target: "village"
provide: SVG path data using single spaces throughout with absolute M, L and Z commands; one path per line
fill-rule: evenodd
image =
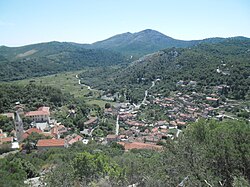
M 103 111 L 103 116 L 108 119 L 109 118 L 114 121 L 113 128 L 113 132 L 105 135 L 98 135 L 93 132 L 99 127 L 101 119 L 97 116 L 88 116 L 88 120 L 84 121 L 84 127 L 82 130 L 74 131 L 65 124 L 59 122 L 51 116 L 50 107 L 46 106 L 39 107 L 37 110 L 33 111 L 24 112 L 24 106 L 17 101 L 14 113 L 8 113 L 0 114 L 13 120 L 13 130 L 9 133 L 3 132 L 0 128 L 0 144 L 11 144 L 12 149 L 24 150 L 29 151 L 33 149 L 42 150 L 53 148 L 66 148 L 77 142 L 81 142 L 87 145 L 91 140 L 101 144 L 108 144 L 115 142 L 123 146 L 125 150 L 136 149 L 146 149 L 161 150 L 168 139 L 173 140 L 178 137 L 181 132 L 190 122 L 194 122 L 201 118 L 209 119 L 212 118 L 219 120 L 226 118 L 238 119 L 226 114 L 225 110 L 239 104 L 228 100 L 223 101 L 220 97 L 222 91 L 228 88 L 226 85 L 215 86 L 213 93 L 208 94 L 192 92 L 186 93 L 185 89 L 191 86 L 195 87 L 197 83 L 195 81 L 185 82 L 181 80 L 175 84 L 180 88 L 179 91 L 172 93 L 170 97 L 165 97 L 160 94 L 150 93 L 150 89 L 154 87 L 158 80 L 152 82 L 152 86 L 145 92 L 145 96 L 143 100 L 140 104 L 132 104 L 128 102 L 118 103 L 105 107 Z M 24 130 L 23 123 L 20 116 L 30 119 L 31 122 L 28 129 Z M 78 114 L 74 109 L 68 111 L 68 116 L 73 117 Z M 111 94 L 102 97 L 107 99 L 105 100 L 110 100 Z M 29 141 L 35 135 L 35 141 Z M 160 117 L 155 116 L 156 111 Z M 144 115 L 150 113 L 150 115 Z

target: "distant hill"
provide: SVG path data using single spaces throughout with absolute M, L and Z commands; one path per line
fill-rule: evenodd
M 176 40 L 161 33 L 153 30 L 148 29 L 143 31 L 135 33 L 127 33 L 116 35 L 112 37 L 105 40 L 94 43 L 91 46 L 95 48 L 101 48 L 114 50 L 120 52 L 131 55 L 137 55 L 146 54 L 170 47 L 182 47 L 184 42 L 185 41 Z
M 159 32 L 154 30 L 147 29 L 136 33 L 126 33 L 117 35 L 102 41 L 91 44 L 82 44 L 67 42 L 55 42 L 42 43 L 17 47 L 12 47 L 0 46 L 0 81 L 6 81 L 15 80 L 58 73 L 59 72 L 77 70 L 87 67 L 104 67 L 123 64 L 127 64 L 132 61 L 137 59 L 147 54 L 154 53 L 160 50 L 173 47 L 178 48 L 185 48 L 195 46 L 202 44 L 214 44 L 229 40 L 226 38 L 210 38 L 202 40 L 183 41 L 174 39 Z M 241 41 L 248 40 L 248 38 L 242 37 L 234 37 L 233 40 Z
M 170 91 L 176 90 L 176 83 L 181 80 L 188 82 L 191 81 L 196 81 L 197 85 L 194 91 L 203 91 L 208 88 L 212 88 L 219 85 L 227 85 L 231 88 L 224 94 L 235 99 L 242 99 L 250 97 L 250 92 L 249 88 L 250 82 L 250 39 L 240 38 L 227 39 L 222 42 L 214 44 L 200 44 L 196 46 L 188 48 L 170 48 L 148 55 L 147 55 L 132 63 L 126 68 L 122 68 L 118 70 L 99 69 L 97 73 L 89 71 L 82 74 L 81 76 L 86 83 L 97 88 L 105 90 L 127 90 L 127 97 L 129 94 L 139 99 L 143 98 L 144 91 L 150 87 L 152 81 L 158 78 L 161 80 L 155 88 L 157 93 L 166 94 Z M 92 74 L 96 74 L 95 79 L 88 79 Z
M 226 39 L 224 38 L 210 38 L 202 40 L 195 40 L 187 41 L 175 39 L 165 35 L 157 31 L 149 29 L 134 33 L 132 33 L 128 32 L 123 34 L 119 34 L 105 40 L 93 43 L 93 44 L 84 47 L 91 48 L 97 48 L 108 49 L 123 53 L 124 54 L 129 55 L 140 56 L 160 50 L 167 48 L 174 47 L 188 47 L 196 45 L 203 43 L 216 43 L 221 42 Z
M 45 75 L 52 74 L 64 71 L 69 71 L 81 69 L 85 67 L 92 67 L 107 66 L 121 64 L 129 62 L 121 54 L 104 49 L 86 49 L 81 46 L 83 45 L 75 45 L 71 43 L 62 42 L 50 42 L 44 43 L 30 45 L 19 47 L 9 47 L 1 46 L 0 49 L 0 81 L 5 81 L 22 79 L 37 76 L 41 76 Z

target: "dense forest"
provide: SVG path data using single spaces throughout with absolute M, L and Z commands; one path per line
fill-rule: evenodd
M 58 73 L 59 72 L 69 71 L 82 69 L 86 67 L 94 67 L 107 66 L 119 64 L 127 63 L 129 62 L 125 57 L 118 53 L 103 49 L 86 49 L 81 46 L 70 43 L 51 42 L 45 43 L 31 45 L 20 47 L 9 48 L 4 46 L 0 47 L 0 81 L 6 81 L 23 79 L 37 76 L 41 76 Z
M 211 186 L 238 187 L 242 186 L 246 187 L 250 185 L 250 146 L 250 132 L 249 123 L 242 121 L 225 121 L 221 122 L 210 120 L 201 120 L 195 123 L 190 124 L 180 137 L 174 141 L 169 141 L 164 145 L 164 149 L 159 152 L 147 150 L 132 150 L 124 153 L 123 147 L 114 143 L 105 146 L 92 143 L 85 145 L 78 143 L 67 149 L 52 149 L 44 151 L 35 151 L 29 154 L 25 154 L 19 153 L 2 158 L 0 164 L 0 183 L 2 187 L 15 186 L 24 186 L 23 181 L 28 178 L 42 176 L 43 182 L 50 186 L 56 187 L 67 186 L 127 186 L 133 184 L 144 187 L 151 186 L 179 186 Z
M 159 78 L 160 80 L 155 88 L 154 92 L 165 94 L 171 91 L 177 90 L 177 82 L 181 80 L 187 83 L 191 81 L 197 82 L 197 86 L 192 91 L 204 91 L 220 85 L 226 85 L 230 88 L 223 94 L 227 97 L 235 99 L 244 99 L 249 98 L 250 73 L 250 40 L 244 39 L 229 39 L 221 43 L 215 44 L 203 44 L 190 48 L 173 48 L 167 49 L 145 56 L 129 65 L 126 69 L 124 67 L 114 70 L 114 68 L 106 68 L 83 72 L 81 76 L 84 82 L 97 88 L 104 90 L 113 90 L 123 92 L 125 91 L 128 97 L 132 98 L 133 102 L 143 98 L 144 91 L 150 87 L 152 83 L 151 82 Z M 95 75 L 95 79 L 91 79 L 92 76 Z
M 47 86 L 37 86 L 33 84 L 24 85 L 8 84 L 0 84 L 0 113 L 6 112 L 10 112 L 15 110 L 14 107 L 16 102 L 23 104 L 25 103 L 25 109 L 29 111 L 30 110 L 36 110 L 38 107 L 46 105 L 51 107 L 52 108 L 60 107 L 61 106 L 65 104 L 70 102 L 70 100 L 73 100 L 73 97 L 68 94 L 62 92 L 61 90 Z

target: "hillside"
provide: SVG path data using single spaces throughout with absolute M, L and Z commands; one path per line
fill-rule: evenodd
M 210 120 L 206 121 L 200 119 L 198 122 L 191 124 L 179 139 L 175 142 L 168 140 L 162 151 L 142 150 L 136 150 L 124 151 L 123 147 L 114 143 L 101 145 L 93 142 L 87 145 L 77 142 L 67 149 L 61 148 L 44 151 L 34 151 L 28 154 L 22 152 L 2 158 L 0 164 L 1 177 L 0 182 L 3 186 L 24 186 L 23 181 L 29 178 L 37 177 L 41 176 L 42 182 L 54 187 L 69 186 L 114 186 L 118 187 L 131 186 L 135 184 L 146 187 L 159 186 L 167 187 L 180 186 L 184 183 L 185 186 L 222 186 L 218 184 L 223 182 L 224 186 L 241 186 L 248 187 L 250 179 L 249 159 L 250 150 L 248 145 L 250 144 L 250 138 L 249 123 L 241 121 L 228 121 L 222 122 Z
M 97 42 L 85 47 L 92 48 L 100 48 L 113 50 L 130 56 L 130 55 L 138 57 L 139 56 L 145 55 L 154 52 L 167 48 L 174 47 L 188 47 L 196 45 L 202 43 L 217 43 L 222 41 L 226 39 L 224 38 L 211 38 L 200 40 L 193 40 L 187 41 L 175 39 L 165 35 L 157 31 L 149 29 L 134 33 L 126 32 L 128 33 L 119 34 L 105 40 Z
M 250 40 L 239 38 L 237 39 L 228 39 L 223 42 L 216 44 L 202 44 L 189 48 L 173 48 L 167 49 L 145 56 L 134 62 L 129 67 L 116 70 L 110 70 L 106 68 L 102 70 L 90 71 L 84 72 L 81 76 L 86 83 L 101 89 L 112 90 L 127 90 L 128 94 L 136 98 L 143 98 L 144 90 L 150 86 L 152 81 L 158 78 L 161 80 L 153 91 L 158 93 L 165 94 L 177 89 L 176 85 L 178 81 L 183 80 L 184 82 L 197 81 L 197 85 L 193 91 L 203 91 L 207 89 L 211 89 L 216 86 L 223 85 L 229 86 L 230 88 L 225 94 L 229 97 L 236 99 L 242 99 L 249 98 L 250 70 Z M 87 78 L 95 75 L 97 75 L 94 80 Z M 101 79 L 106 81 L 100 81 L 97 77 Z
M 18 47 L 6 47 L 4 46 L 0 47 L 0 81 L 5 81 L 22 79 L 37 76 L 47 75 L 65 71 L 79 70 L 85 67 L 92 67 L 107 66 L 119 64 L 127 63 L 127 60 L 122 55 L 108 50 L 102 49 L 86 49 L 79 45 L 75 45 L 70 43 L 62 42 L 64 43 L 56 42 L 50 42 L 48 43 L 43 43 Z
M 5 81 L 16 80 L 47 75 L 68 71 L 78 70 L 89 67 L 105 67 L 117 65 L 125 65 L 132 61 L 137 59 L 140 57 L 144 59 L 143 55 L 158 51 L 164 49 L 173 47 L 180 48 L 185 48 L 195 46 L 202 44 L 214 44 L 229 40 L 242 41 L 249 40 L 248 38 L 238 37 L 226 39 L 222 38 L 210 38 L 202 40 L 195 40 L 189 41 L 177 40 L 167 36 L 157 31 L 148 29 L 143 31 L 135 33 L 126 33 L 117 35 L 102 41 L 91 44 L 81 44 L 65 42 L 54 42 L 42 43 L 18 47 L 12 47 L 0 46 L 0 67 L 2 71 L 0 73 L 0 81 Z
M 92 44 L 91 47 L 98 48 L 110 49 L 130 55 L 137 55 L 146 54 L 170 47 L 180 47 L 188 45 L 188 43 L 184 41 L 178 40 L 176 40 L 161 33 L 153 30 L 148 29 L 135 33 L 127 33 L 116 35 L 112 37 L 102 41 L 97 42 Z

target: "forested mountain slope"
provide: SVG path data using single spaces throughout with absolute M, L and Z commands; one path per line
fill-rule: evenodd
M 74 45 L 70 43 L 51 42 L 45 43 L 31 45 L 20 47 L 6 47 L 4 46 L 0 47 L 0 81 L 5 81 L 22 79 L 37 76 L 41 76 L 45 75 L 52 74 L 64 71 L 68 71 L 81 69 L 84 67 L 90 67 L 107 66 L 125 63 L 127 63 L 127 59 L 120 54 L 108 50 L 102 49 L 86 49 L 79 45 Z
M 84 47 L 91 48 L 100 48 L 113 50 L 129 56 L 137 56 L 135 57 L 141 56 L 167 48 L 174 47 L 188 47 L 196 45 L 203 43 L 218 43 L 223 41 L 227 39 L 223 38 L 211 38 L 200 40 L 192 40 L 188 41 L 175 39 L 171 37 L 165 35 L 157 31 L 149 29 L 147 29 L 142 31 L 134 33 L 126 32 L 128 33 L 119 34 L 105 40 L 93 43 L 93 44 Z
M 158 78 L 162 80 L 158 84 L 156 91 L 160 93 L 168 92 L 176 89 L 176 83 L 181 80 L 185 82 L 194 81 L 198 82 L 195 91 L 203 91 L 207 88 L 220 85 L 226 85 L 231 88 L 225 94 L 229 97 L 237 99 L 244 99 L 249 96 L 250 74 L 250 39 L 239 39 L 227 39 L 226 41 L 216 44 L 203 44 L 190 48 L 172 48 L 163 50 L 144 57 L 132 63 L 129 67 L 116 70 L 110 70 L 106 68 L 102 70 L 98 69 L 98 76 L 103 80 L 104 76 L 106 81 L 100 82 L 97 78 L 94 80 L 87 79 L 96 71 L 89 71 L 82 74 L 82 78 L 88 83 L 102 89 L 114 89 L 118 90 L 122 88 L 127 88 L 127 90 L 133 90 L 133 94 L 135 95 L 139 93 L 143 94 L 144 90 L 150 86 L 152 81 Z

